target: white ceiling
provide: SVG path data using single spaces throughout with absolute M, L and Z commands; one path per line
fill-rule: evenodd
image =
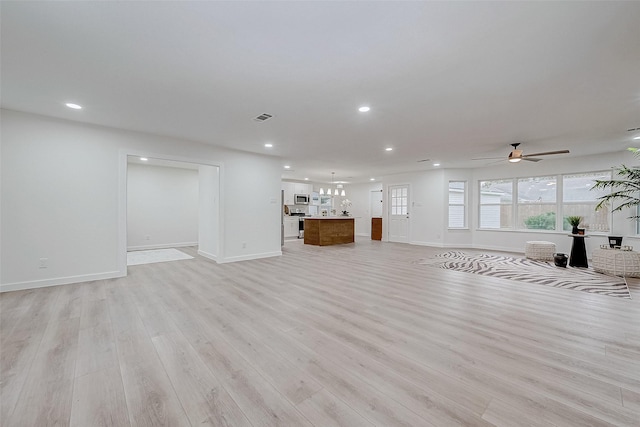
M 283 178 L 328 181 L 333 170 L 337 181 L 360 182 L 385 174 L 433 168 L 433 160 L 445 167 L 475 167 L 487 164 L 470 158 L 507 155 L 512 142 L 520 141 L 525 153 L 570 148 L 572 157 L 624 149 L 639 132 L 626 132 L 630 128 L 640 128 L 640 2 L 110 2 L 1 2 L 1 88 L 3 108 L 170 136 L 279 157 L 294 170 L 283 172 Z M 262 124 L 252 119 L 263 112 L 275 116 Z M 65 108 L 64 102 L 75 102 L 84 106 L 79 112 Z M 356 108 L 369 104 L 371 111 L 363 115 Z M 268 141 L 275 145 L 269 151 L 262 146 Z

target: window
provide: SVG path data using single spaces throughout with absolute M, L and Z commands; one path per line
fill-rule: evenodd
M 552 230 L 556 230 L 556 221 L 557 201 L 556 192 L 557 184 L 555 175 L 550 177 L 537 177 L 521 178 L 517 180 L 517 193 L 518 197 L 517 208 L 517 223 L 516 227 L 519 229 L 531 229 Z
M 391 188 L 391 215 L 406 215 L 408 211 L 408 187 L 399 187 L 397 188 Z
M 571 227 L 566 220 L 566 216 L 580 216 L 583 218 L 580 228 L 586 228 L 591 232 L 610 232 L 610 209 L 605 208 L 595 211 L 595 207 L 598 203 L 597 198 L 608 194 L 608 190 L 591 190 L 595 180 L 609 180 L 613 177 L 611 171 L 605 171 L 568 175 L 562 175 L 563 187 L 563 197 L 562 210 L 564 218 L 563 223 L 563 230 L 568 231 Z
M 503 180 L 479 181 L 480 202 L 479 215 L 479 227 L 489 229 L 505 229 L 512 228 L 513 224 L 513 179 Z
M 449 181 L 449 201 L 448 224 L 448 228 L 466 228 L 466 182 L 462 181 Z
M 479 181 L 480 204 L 479 209 L 479 229 L 502 229 L 570 231 L 571 227 L 567 220 L 567 216 L 579 216 L 583 218 L 580 228 L 586 228 L 589 232 L 606 233 L 610 232 L 610 209 L 595 210 L 599 198 L 607 194 L 607 190 L 591 190 L 596 180 L 610 180 L 613 175 L 610 171 L 586 172 L 585 173 L 499 180 Z M 452 201 L 450 194 L 450 218 Z

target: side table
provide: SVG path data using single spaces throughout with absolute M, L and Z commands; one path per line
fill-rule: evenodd
M 567 236 L 574 238 L 573 239 L 572 246 L 570 255 L 569 264 L 572 267 L 581 267 L 588 268 L 588 264 L 585 243 L 584 239 L 590 236 L 583 235 L 571 234 Z

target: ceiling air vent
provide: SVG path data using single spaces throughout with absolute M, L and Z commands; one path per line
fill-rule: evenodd
M 266 113 L 263 113 L 253 119 L 258 122 L 263 122 L 273 117 L 274 116 Z

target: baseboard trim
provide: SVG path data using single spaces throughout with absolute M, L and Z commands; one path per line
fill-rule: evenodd
M 513 253 L 524 254 L 524 250 L 515 250 L 514 248 L 510 247 L 493 246 L 487 245 L 475 245 L 471 247 L 473 248 L 471 249 L 483 250 L 488 250 Z
M 451 244 L 449 243 L 445 244 L 437 242 L 432 242 L 412 241 L 408 244 L 440 248 L 466 249 L 483 250 L 488 250 L 504 252 L 515 253 L 525 253 L 522 251 L 516 251 L 512 248 L 495 246 L 488 246 L 480 245 L 480 246 L 469 244 Z
M 149 250 L 156 249 L 164 249 L 181 247 L 185 247 L 198 246 L 198 242 L 182 242 L 184 243 L 162 244 L 153 245 L 133 246 L 128 246 L 127 251 Z
M 442 243 L 438 242 L 432 242 L 414 241 L 410 241 L 409 244 L 414 245 L 423 246 L 436 247 L 441 248 L 445 246 Z
M 275 252 L 270 252 L 255 254 L 237 256 L 224 258 L 217 261 L 219 263 L 226 263 L 251 260 L 257 259 L 274 257 L 278 256 L 282 256 L 282 251 L 273 251 Z
M 445 248 L 453 248 L 470 249 L 474 249 L 474 246 L 469 244 L 443 244 L 442 247 Z
M 199 255 L 205 258 L 218 262 L 217 257 L 218 259 L 217 255 L 216 255 L 200 250 L 197 251 L 198 255 Z
M 21 290 L 40 288 L 54 286 L 85 282 L 123 277 L 126 277 L 126 271 L 112 271 L 102 273 L 74 276 L 62 277 L 50 279 L 46 279 L 31 281 L 19 282 L 4 284 L 0 284 L 0 293 Z

